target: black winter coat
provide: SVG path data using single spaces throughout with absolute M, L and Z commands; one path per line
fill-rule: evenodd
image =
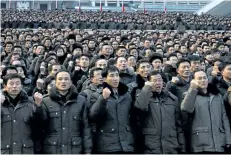
M 55 88 L 51 89 L 50 95 L 44 98 L 43 103 L 43 120 L 46 122 L 44 128 L 46 134 L 44 144 L 44 153 L 53 154 L 72 154 L 91 153 L 92 145 L 92 141 L 87 116 L 87 107 L 86 109 L 87 101 L 85 93 L 77 94 L 76 89 L 73 85 L 66 96 L 66 101 L 63 100 L 59 92 Z
M 106 87 L 110 89 L 112 93 L 109 98 L 105 100 L 102 95 L 95 97 L 95 100 L 92 99 L 91 101 L 93 104 L 90 110 L 89 114 L 91 121 L 96 123 L 96 149 L 97 153 L 123 152 L 134 152 L 134 146 L 133 148 L 134 142 L 130 122 L 130 116 L 132 104 L 132 99 L 128 93 L 128 89 L 126 85 L 120 83 L 118 89 L 118 99 L 114 94 L 111 87 L 106 83 L 104 83 L 104 88 Z

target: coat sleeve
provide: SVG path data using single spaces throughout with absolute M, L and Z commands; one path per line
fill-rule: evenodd
M 152 96 L 152 87 L 150 86 L 144 86 L 141 91 L 136 98 L 135 105 L 135 107 L 143 111 L 148 111 L 148 106 L 150 102 L 150 100 Z
M 83 105 L 83 113 L 82 117 L 83 123 L 83 150 L 85 154 L 90 153 L 91 153 L 92 149 L 92 141 L 91 132 L 88 120 L 88 111 L 87 104 L 87 100 L 85 97 L 85 103 Z
M 166 89 L 167 87 L 167 90 L 176 96 L 177 96 L 176 91 L 177 93 L 176 88 L 177 88 L 176 84 L 175 84 L 170 81 L 167 83 Z
M 176 102 L 175 102 L 177 106 L 176 107 L 175 112 L 176 128 L 177 132 L 178 142 L 180 146 L 181 152 L 186 152 L 185 139 L 185 138 L 183 130 L 182 120 L 181 116 L 180 103 L 179 103 L 177 98 L 176 97 Z
M 96 119 L 103 117 L 106 112 L 107 108 L 107 100 L 104 99 L 102 95 L 95 101 L 97 102 L 93 103 L 93 101 L 91 101 L 92 103 L 91 102 L 92 108 L 91 106 L 89 114 L 90 118 L 90 119 L 94 120 L 98 120 Z
M 189 113 L 193 113 L 195 109 L 195 101 L 197 96 L 198 90 L 196 89 L 189 88 L 189 89 L 186 95 L 181 104 L 181 110 L 186 112 Z
M 225 131 L 226 137 L 226 144 L 229 144 L 230 146 L 231 142 L 231 136 L 230 125 L 226 112 L 223 100 L 222 98 L 222 120 Z

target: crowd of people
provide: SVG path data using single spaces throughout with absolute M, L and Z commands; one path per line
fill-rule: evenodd
M 125 31 L 121 30 L 101 30 L 95 29 L 87 30 L 67 28 L 63 29 L 44 29 L 40 27 L 36 29 L 22 29 L 6 28 L 1 30 L 1 149 L 1 153 L 14 154 L 28 154 L 39 153 L 58 154 L 129 153 L 167 154 L 184 153 L 231 153 L 231 134 L 230 130 L 231 116 L 231 35 L 230 31 L 218 32 L 200 32 L 196 31 L 179 33 L 175 31 L 160 32 L 143 30 L 139 33 L 132 30 Z M 90 22 L 98 20 L 104 22 L 115 21 L 128 24 L 130 20 L 145 25 L 143 21 L 158 22 L 155 18 L 160 19 L 164 17 L 173 17 L 175 13 L 146 15 L 129 13 L 84 13 L 74 12 L 67 16 L 59 11 L 49 12 L 38 11 L 34 12 L 20 12 L 9 10 L 11 11 L 2 11 L 2 22 L 19 22 L 23 21 L 44 22 L 52 22 L 80 20 Z M 191 21 L 205 24 L 204 19 L 211 22 L 217 18 L 203 18 L 188 14 L 184 17 Z M 230 28 L 230 19 L 221 21 L 228 23 Z M 106 18 L 97 18 L 99 14 Z M 217 20 L 217 25 L 222 23 Z M 76 14 L 80 16 L 72 18 Z M 197 20 L 191 20 L 192 16 Z
M 188 30 L 231 30 L 231 18 L 229 17 L 214 16 L 205 14 L 199 16 L 195 14 L 189 13 L 181 13 L 169 12 L 165 13 L 161 12 L 149 12 L 145 13 L 139 12 L 122 12 L 124 13 L 105 11 L 101 12 L 83 11 L 80 12 L 76 10 L 53 10 L 47 11 L 37 10 L 31 11 L 5 10 L 1 10 L 1 28 L 36 28 L 40 27 L 45 28 L 51 28 L 62 29 L 66 27 L 77 29 L 119 29 L 117 30 L 123 29 L 154 30 L 152 29 L 167 30 L 173 30 L 177 29 L 179 25 L 178 20 L 182 21 L 182 25 L 181 28 Z

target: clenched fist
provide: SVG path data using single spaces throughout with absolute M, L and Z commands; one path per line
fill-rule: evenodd
M 43 99 L 43 95 L 37 92 L 34 94 L 35 105 L 36 103 L 37 106 L 41 106 L 42 101 Z
M 147 81 L 145 83 L 146 86 L 150 86 L 153 87 L 153 82 Z
M 194 89 L 197 89 L 198 87 L 198 82 L 194 80 L 193 79 L 190 83 L 190 87 Z
M 172 78 L 171 82 L 176 84 L 179 80 L 179 78 L 177 77 L 172 77 Z
M 104 88 L 103 91 L 102 96 L 103 94 L 103 97 L 105 100 L 108 99 L 111 93 L 111 92 L 108 88 Z

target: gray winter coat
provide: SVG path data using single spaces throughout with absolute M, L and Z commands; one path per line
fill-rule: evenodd
M 229 122 L 226 113 L 224 105 L 222 96 L 220 94 L 212 95 L 204 95 L 195 89 L 189 88 L 188 92 L 182 102 L 181 106 L 181 110 L 193 115 L 192 116 L 191 129 L 191 148 L 192 152 L 224 152 L 224 148 L 226 144 L 231 144 L 231 136 Z
M 141 110 L 140 114 L 141 119 L 140 119 L 143 132 L 144 140 L 144 153 L 153 154 L 178 153 L 178 151 L 185 151 L 184 136 L 181 120 L 180 113 L 180 106 L 177 97 L 169 92 L 164 90 L 159 94 L 153 94 L 151 86 L 144 86 L 140 93 L 137 96 L 135 104 L 135 107 Z

